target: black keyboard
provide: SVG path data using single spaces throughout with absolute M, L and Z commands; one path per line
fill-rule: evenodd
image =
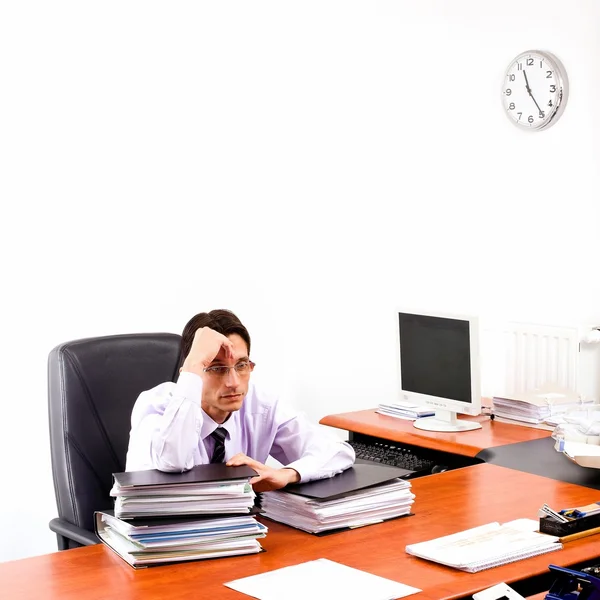
M 401 467 L 415 472 L 411 477 L 416 477 L 431 474 L 433 468 L 436 464 L 434 461 L 420 456 L 410 449 L 404 448 L 391 442 L 377 441 L 371 441 L 367 442 L 363 441 L 352 440 L 347 442 L 354 448 L 357 459 L 361 459 L 390 466 Z

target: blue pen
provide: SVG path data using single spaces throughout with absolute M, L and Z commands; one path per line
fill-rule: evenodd
M 574 519 L 575 518 L 579 518 L 592 514 L 597 514 L 595 513 L 599 511 L 594 511 L 593 513 L 585 512 L 575 509 L 573 512 Z
M 563 516 L 576 519 L 591 515 L 600 513 L 600 502 L 594 503 L 576 508 L 564 509 L 558 512 Z

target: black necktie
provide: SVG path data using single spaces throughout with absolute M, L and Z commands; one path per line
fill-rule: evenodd
M 219 427 L 210 434 L 214 441 L 215 442 L 213 454 L 210 463 L 222 463 L 224 459 L 225 455 L 225 439 L 227 434 L 227 430 L 223 427 Z

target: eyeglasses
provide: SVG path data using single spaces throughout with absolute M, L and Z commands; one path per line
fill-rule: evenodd
M 229 373 L 230 369 L 234 369 L 240 377 L 247 376 L 252 372 L 255 366 L 255 363 L 251 361 L 241 361 L 234 365 L 233 367 L 221 365 L 210 366 L 203 369 L 203 372 L 207 373 L 212 376 L 221 378 L 226 377 Z

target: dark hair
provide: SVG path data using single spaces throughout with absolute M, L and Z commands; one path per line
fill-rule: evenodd
M 192 317 L 185 326 L 182 333 L 180 359 L 180 366 L 182 365 L 191 349 L 195 333 L 199 328 L 208 327 L 226 336 L 233 334 L 237 334 L 243 339 L 247 346 L 248 354 L 250 353 L 251 340 L 247 329 L 233 312 L 225 309 L 217 309 L 209 312 L 199 313 Z

